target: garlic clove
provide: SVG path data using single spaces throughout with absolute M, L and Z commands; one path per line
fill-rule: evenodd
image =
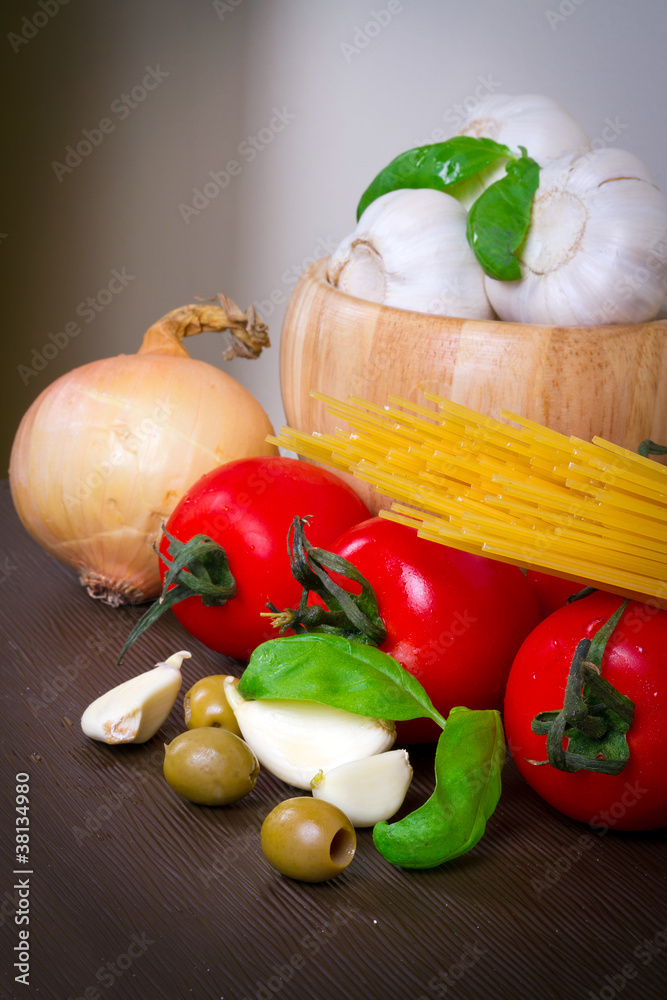
M 325 772 L 319 771 L 311 781 L 312 794 L 338 807 L 350 820 L 355 827 L 368 827 L 392 817 L 402 805 L 411 782 L 413 774 L 407 751 L 400 749 L 366 758 L 345 763 Z
M 105 693 L 91 703 L 82 715 L 81 726 L 84 733 L 90 738 L 111 744 L 134 742 L 141 743 L 150 739 L 169 716 L 178 695 L 182 681 L 180 669 L 184 659 L 190 658 L 192 654 L 187 651 L 179 651 L 151 669 L 124 682 Z
M 466 211 L 457 199 L 446 193 L 430 189 L 400 189 L 377 198 L 363 213 L 354 232 L 341 242 L 329 261 L 327 276 L 330 283 L 347 294 L 392 307 L 438 315 L 483 319 L 494 318 L 484 287 L 484 274 L 466 239 Z
M 327 772 L 341 764 L 382 753 L 393 745 L 396 737 L 395 725 L 391 722 L 360 716 L 340 709 L 308 701 L 267 699 L 245 701 L 238 691 L 238 679 L 229 676 L 225 682 L 227 698 L 235 713 L 243 738 L 255 753 L 261 765 L 283 781 L 302 789 L 309 789 L 312 776 L 320 770 Z

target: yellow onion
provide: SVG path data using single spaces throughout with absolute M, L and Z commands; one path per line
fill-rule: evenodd
M 10 459 L 10 484 L 14 504 L 25 527 L 43 548 L 76 571 L 90 595 L 114 605 L 151 599 L 162 590 L 154 545 L 164 522 L 184 492 L 205 473 L 225 462 L 252 456 L 278 454 L 264 439 L 272 430 L 268 417 L 252 394 L 224 371 L 190 357 L 182 344 L 183 338 L 205 331 L 230 332 L 232 342 L 225 356 L 257 357 L 269 343 L 267 328 L 257 318 L 251 306 L 246 314 L 222 294 L 218 302 L 184 306 L 167 314 L 147 331 L 138 353 L 91 362 L 59 378 L 42 392 L 25 414 L 17 432 Z

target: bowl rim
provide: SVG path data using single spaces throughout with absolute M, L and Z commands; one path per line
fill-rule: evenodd
M 381 313 L 414 316 L 418 322 L 430 321 L 446 325 L 452 322 L 467 324 L 473 324 L 481 330 L 496 331 L 500 328 L 507 330 L 522 330 L 566 331 L 592 337 L 594 331 L 608 336 L 621 335 L 631 331 L 639 331 L 650 327 L 654 327 L 667 333 L 667 317 L 660 319 L 656 318 L 635 323 L 606 324 L 593 326 L 571 326 L 555 324 L 528 324 L 498 319 L 483 319 L 427 313 L 386 305 L 352 295 L 339 289 L 327 279 L 328 264 L 332 255 L 327 255 L 316 260 L 303 272 L 292 293 L 294 295 L 299 286 L 307 281 L 313 282 L 325 288 L 330 293 L 342 300 L 353 304 L 353 308 L 367 310 L 375 310 Z

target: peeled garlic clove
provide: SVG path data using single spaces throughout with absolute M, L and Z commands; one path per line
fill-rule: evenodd
M 486 277 L 487 294 L 501 319 L 521 323 L 572 326 L 646 322 L 658 314 L 667 293 L 667 198 L 658 190 L 644 164 L 632 154 L 621 150 L 605 148 L 556 160 L 542 170 L 527 234 L 519 253 L 522 277 L 520 281 L 499 281 Z
M 484 274 L 466 239 L 466 211 L 457 199 L 446 193 L 430 189 L 402 189 L 380 196 L 363 213 L 354 232 L 345 239 L 331 256 L 327 273 L 329 282 L 347 294 L 392 307 L 439 315 L 483 319 L 494 318 L 484 288 Z
M 141 743 L 150 739 L 169 716 L 180 690 L 182 679 L 180 669 L 183 660 L 192 656 L 189 651 L 179 651 L 150 670 L 130 679 L 107 692 L 91 703 L 82 715 L 81 726 L 84 733 L 91 738 L 110 744 L 116 744 L 132 742 Z
M 309 789 L 312 776 L 320 770 L 327 771 L 344 763 L 382 753 L 393 745 L 397 733 L 393 723 L 361 716 L 314 702 L 293 700 L 262 699 L 251 701 L 245 701 L 238 691 L 238 680 L 229 676 L 225 682 L 227 700 L 234 710 L 243 738 L 255 753 L 261 765 L 277 777 L 298 788 Z
M 355 827 L 368 827 L 389 819 L 396 813 L 403 803 L 413 776 L 413 770 L 410 764 L 407 751 L 399 749 L 367 758 L 346 763 L 325 772 L 319 771 L 311 781 L 312 794 L 338 807 L 350 820 Z

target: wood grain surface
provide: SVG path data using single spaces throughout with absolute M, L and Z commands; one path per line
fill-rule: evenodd
M 349 869 L 330 884 L 310 885 L 288 880 L 268 869 L 259 848 L 259 826 L 275 803 L 295 792 L 264 771 L 250 797 L 224 809 L 196 807 L 176 797 L 162 777 L 162 745 L 184 729 L 180 699 L 160 733 L 145 745 L 112 748 L 85 739 L 78 725 L 83 708 L 104 690 L 181 648 L 191 649 L 194 658 L 184 665 L 184 688 L 206 674 L 242 670 L 191 639 L 172 616 L 165 617 L 134 647 L 122 669 L 114 665 L 126 633 L 143 609 L 114 610 L 87 597 L 73 573 L 44 554 L 19 526 L 5 483 L 0 489 L 0 640 L 2 644 L 2 832 L 0 908 L 3 941 L 0 992 L 2 998 L 146 1000 L 348 1000 L 418 1000 L 507 998 L 511 1000 L 610 1000 L 663 1000 L 667 994 L 667 875 L 665 831 L 642 834 L 600 833 L 557 814 L 528 789 L 510 762 L 505 768 L 503 797 L 482 842 L 467 855 L 439 869 L 412 872 L 391 867 L 374 850 L 370 831 L 359 831 L 358 854 Z M 30 865 L 16 877 L 14 790 L 16 773 L 30 774 Z M 405 809 L 415 808 L 432 786 L 432 750 L 422 747 L 411 753 L 416 775 Z M 29 930 L 29 986 L 14 982 L 19 927 Z M 29 925 L 15 925 L 17 880 L 29 878 Z
M 635 451 L 644 438 L 667 442 L 667 320 L 589 328 L 550 327 L 443 317 L 385 307 L 341 293 L 326 282 L 327 257 L 310 266 L 293 291 L 285 315 L 281 337 L 281 386 L 288 425 L 301 431 L 331 433 L 344 422 L 327 414 L 324 404 L 310 397 L 311 388 L 343 400 L 352 394 L 383 406 L 391 393 L 423 404 L 422 391 L 426 389 L 496 418 L 504 408 L 561 432 L 588 440 L 597 435 Z M 350 479 L 372 510 L 390 506 L 370 486 Z

